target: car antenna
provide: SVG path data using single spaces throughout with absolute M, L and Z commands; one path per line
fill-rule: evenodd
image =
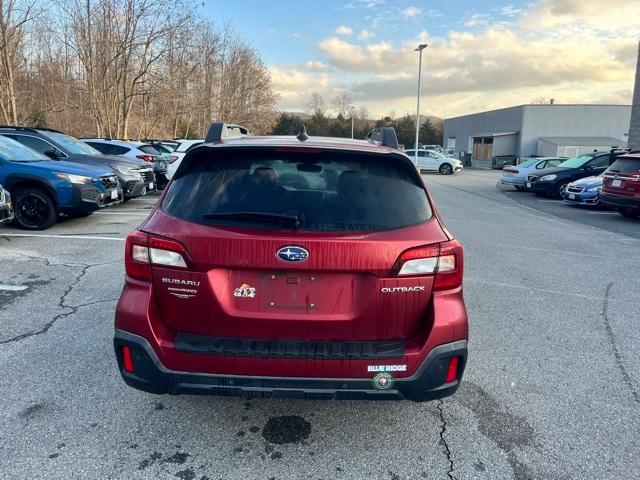
M 307 140 L 308 140 L 309 137 L 307 133 L 305 125 L 303 124 L 301 127 L 299 132 L 297 136 L 296 137 L 299 141 L 303 142 Z

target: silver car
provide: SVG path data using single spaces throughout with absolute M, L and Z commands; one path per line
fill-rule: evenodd
M 565 160 L 565 158 L 551 157 L 536 157 L 528 159 L 521 163 L 515 166 L 511 165 L 505 165 L 502 171 L 501 180 L 500 178 L 502 184 L 514 186 L 519 191 L 523 191 L 525 188 L 526 178 L 528 174 L 535 173 L 536 170 L 543 170 L 541 169 L 556 167 Z
M 2 185 L 0 185 L 0 225 L 11 222 L 14 218 L 14 214 L 12 206 L 11 197 L 7 190 L 3 189 Z

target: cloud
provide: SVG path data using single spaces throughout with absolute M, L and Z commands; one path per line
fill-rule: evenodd
M 349 27 L 344 25 L 340 25 L 336 30 L 336 34 L 348 36 L 352 35 L 353 31 L 352 28 Z
M 318 60 L 310 60 L 305 63 L 306 70 L 307 69 L 311 71 L 320 71 L 327 70 L 328 66 L 324 63 Z
M 553 97 L 560 103 L 630 103 L 640 32 L 640 9 L 636 0 L 609 0 L 606 10 L 598 0 L 541 0 L 518 11 L 511 3 L 496 9 L 490 17 L 488 13 L 475 13 L 465 19 L 466 29 L 458 22 L 461 31 L 451 31 L 443 36 L 433 36 L 424 31 L 405 43 L 384 41 L 382 30 L 378 30 L 376 39 L 360 31 L 357 42 L 334 35 L 317 43 L 318 57 L 294 68 L 291 75 L 285 74 L 284 67 L 277 88 L 288 104 L 305 105 L 298 91 L 321 91 L 328 99 L 336 92 L 347 92 L 358 105 L 366 105 L 374 115 L 389 113 L 391 109 L 400 114 L 413 111 L 415 100 L 417 54 L 413 51 L 417 43 L 429 43 L 429 48 L 423 53 L 423 100 L 429 113 L 448 116 L 524 103 L 537 96 Z M 620 17 L 625 19 L 624 27 L 620 26 Z
M 293 34 L 292 32 L 292 37 L 297 39 L 301 37 L 301 34 L 298 32 L 294 32 Z
M 402 17 L 407 18 L 412 18 L 419 17 L 422 13 L 421 9 L 418 8 L 413 6 L 409 6 L 400 12 Z
M 365 41 L 375 37 L 377 35 L 376 34 L 365 29 L 359 33 L 358 38 Z

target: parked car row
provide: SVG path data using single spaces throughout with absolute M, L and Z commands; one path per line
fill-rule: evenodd
M 158 189 L 164 189 L 186 152 L 194 146 L 201 144 L 205 140 L 152 140 L 132 141 L 106 138 L 93 138 L 77 139 L 54 129 L 14 126 L 0 126 L 0 186 L 0 225 L 14 221 L 21 228 L 37 230 L 47 229 L 55 223 L 60 216 L 86 216 L 98 209 L 141 196 Z
M 516 166 L 505 166 L 501 178 L 501 184 L 514 186 L 518 191 L 527 191 L 564 200 L 568 204 L 592 207 L 603 207 L 614 208 L 625 217 L 634 218 L 640 217 L 640 152 L 630 152 L 626 150 L 613 150 L 609 152 L 595 152 L 567 159 L 551 158 L 532 158 Z

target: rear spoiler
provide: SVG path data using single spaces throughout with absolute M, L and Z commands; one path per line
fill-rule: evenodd
M 229 138 L 238 138 L 252 135 L 250 131 L 245 127 L 236 124 L 216 123 L 212 123 L 205 138 L 205 142 L 210 143 L 217 143 Z
M 391 127 L 380 127 L 372 130 L 367 134 L 366 139 L 371 143 L 373 143 L 391 148 L 398 149 L 399 145 L 396 133 L 395 128 Z

